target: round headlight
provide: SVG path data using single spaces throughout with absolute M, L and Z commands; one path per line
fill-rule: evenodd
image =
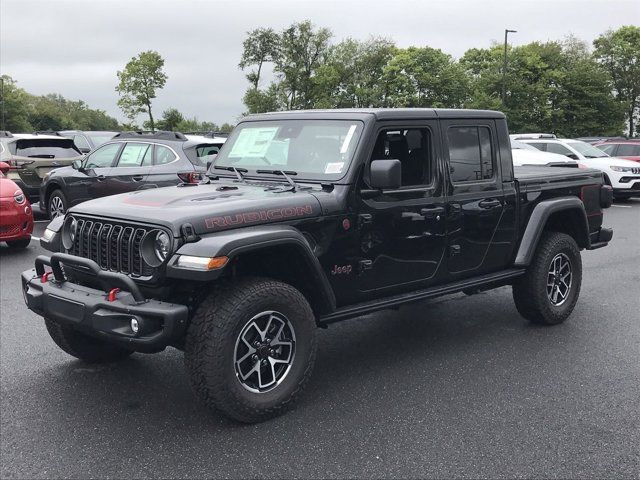
M 78 225 L 77 221 L 74 217 L 68 216 L 65 220 L 63 225 L 61 238 L 63 246 L 67 250 L 71 250 L 73 247 L 76 235 Z
M 164 262 L 169 254 L 171 243 L 169 236 L 164 231 L 159 231 L 156 235 L 154 241 L 154 251 L 158 259 L 162 262 Z
M 21 190 L 17 190 L 14 195 L 14 199 L 17 204 L 23 204 L 25 201 L 25 197 Z

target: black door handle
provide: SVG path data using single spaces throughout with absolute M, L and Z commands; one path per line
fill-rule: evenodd
M 104 181 L 106 178 L 107 177 L 103 175 L 99 175 L 96 177 L 98 181 Z
M 420 211 L 421 215 L 426 216 L 431 216 L 443 214 L 445 213 L 444 207 L 428 207 L 426 208 L 422 208 Z
M 491 199 L 493 200 L 484 200 L 479 202 L 479 207 L 487 209 L 497 207 L 502 205 L 500 201 L 496 199 Z
M 138 182 L 143 180 L 144 178 L 145 177 L 141 175 L 137 175 L 132 177 L 133 181 Z

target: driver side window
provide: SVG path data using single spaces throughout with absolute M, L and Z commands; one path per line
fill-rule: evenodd
M 113 143 L 104 145 L 93 152 L 87 158 L 84 168 L 89 169 L 111 167 L 114 162 L 121 145 L 120 143 Z

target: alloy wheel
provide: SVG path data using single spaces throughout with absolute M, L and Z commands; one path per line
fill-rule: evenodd
M 548 273 L 547 286 L 547 295 L 552 305 L 559 306 L 563 304 L 567 299 L 571 290 L 572 280 L 572 268 L 570 260 L 567 255 L 563 253 L 559 253 L 551 261 Z
M 54 196 L 50 201 L 50 218 L 53 219 L 64 215 L 65 213 L 64 205 L 62 199 L 58 196 Z
M 247 322 L 237 338 L 234 351 L 234 362 L 236 375 L 241 385 L 246 389 L 255 393 L 265 393 L 280 385 L 290 371 L 295 355 L 295 334 L 292 324 L 282 313 L 274 311 L 266 311 L 260 313 Z

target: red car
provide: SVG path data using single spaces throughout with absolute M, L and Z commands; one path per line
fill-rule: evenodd
M 34 224 L 32 209 L 30 204 L 20 188 L 11 180 L 5 177 L 11 167 L 6 163 L 0 161 L 0 241 L 5 241 L 10 247 L 17 248 L 24 248 L 28 246 L 30 242 Z
M 595 144 L 596 147 L 613 157 L 622 158 L 638 162 L 640 162 L 640 139 L 629 139 L 625 140 L 614 140 L 599 142 Z

